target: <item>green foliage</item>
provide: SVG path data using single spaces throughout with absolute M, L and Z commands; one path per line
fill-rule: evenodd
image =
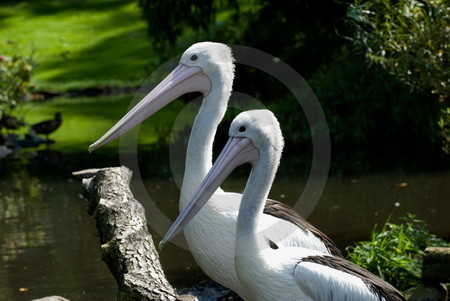
M 339 147 L 365 145 L 431 145 L 435 136 L 436 127 L 435 122 L 438 115 L 438 105 L 419 95 L 410 91 L 401 83 L 382 69 L 376 66 L 368 67 L 362 56 L 356 55 L 346 47 L 342 47 L 334 52 L 329 62 L 320 65 L 307 81 L 315 92 L 326 115 L 333 145 Z M 298 106 L 295 100 L 277 99 L 270 107 L 282 121 L 283 131 L 289 141 L 296 143 L 309 143 L 309 127 L 306 123 L 304 114 L 292 114 L 293 104 Z
M 362 48 L 368 60 L 385 68 L 404 82 L 417 90 L 430 90 L 444 99 L 450 97 L 450 12 L 448 0 L 432 0 L 428 1 L 408 0 L 393 1 L 389 0 L 371 0 L 367 1 L 357 0 L 355 4 L 351 5 L 348 10 L 348 20 L 353 32 L 353 41 Z
M 237 5 L 236 0 L 230 1 L 199 0 L 187 1 L 169 0 L 165 1 L 138 0 L 138 4 L 142 11 L 142 16 L 148 23 L 149 34 L 152 39 L 159 48 L 173 44 L 179 36 L 181 36 L 186 30 L 186 28 L 194 28 L 198 30 L 206 30 L 209 26 L 215 22 L 215 17 L 219 10 L 225 9 Z
M 148 24 L 149 36 L 155 43 L 165 46 L 165 52 L 169 47 L 179 47 L 178 51 L 184 51 L 187 42 L 191 44 L 204 40 L 211 40 L 228 44 L 238 44 L 253 47 L 276 55 L 288 62 L 295 68 L 301 70 L 303 75 L 312 71 L 316 65 L 326 61 L 335 47 L 343 42 L 335 33 L 336 21 L 345 16 L 345 5 L 327 0 L 304 0 L 282 1 L 254 0 L 250 1 L 238 0 L 229 1 L 215 0 L 202 0 L 188 1 L 172 0 L 166 1 L 138 0 L 144 18 Z M 319 51 L 310 51 L 315 48 Z
M 350 5 L 347 14 L 347 19 L 353 34 L 352 41 L 363 50 L 368 61 L 380 65 L 412 88 L 419 91 L 428 91 L 439 96 L 440 101 L 450 98 L 450 10 L 448 0 L 432 0 L 428 1 L 408 0 L 393 1 L 389 0 L 371 0 L 367 1 L 357 0 L 355 4 Z M 439 134 L 442 138 L 444 151 L 448 152 L 449 144 L 449 134 L 450 120 L 443 114 L 438 123 L 441 129 Z
M 450 109 L 448 106 L 446 109 L 442 109 L 441 111 L 441 115 L 438 122 L 438 125 L 440 129 L 439 135 L 442 137 L 443 145 L 442 149 L 448 154 L 450 154 Z
M 14 109 L 16 105 L 23 101 L 28 93 L 31 93 L 34 87 L 30 82 L 33 71 L 36 64 L 32 54 L 28 56 L 24 56 L 19 54 L 15 54 L 11 56 L 0 54 L 0 112 L 8 112 Z
M 379 232 L 375 227 L 372 232 L 370 241 L 358 242 L 355 246 L 347 247 L 348 255 L 348 259 L 366 269 L 395 286 L 402 291 L 408 290 L 420 284 L 420 280 L 422 263 L 422 256 L 426 247 L 431 246 L 448 246 L 449 244 L 434 235 L 429 233 L 425 221 L 418 219 L 413 214 L 409 214 L 401 219 L 405 222 L 401 224 L 395 224 L 387 222 Z

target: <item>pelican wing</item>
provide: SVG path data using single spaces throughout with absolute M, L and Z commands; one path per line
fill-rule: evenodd
M 264 213 L 287 221 L 292 223 L 298 227 L 304 230 L 309 231 L 317 237 L 321 239 L 332 255 L 344 258 L 341 252 L 330 238 L 322 232 L 309 223 L 296 211 L 292 208 L 283 203 L 271 199 L 267 199 L 264 209 Z
M 399 291 L 389 284 L 366 270 L 344 259 L 328 255 L 315 255 L 302 258 L 295 268 L 294 274 L 297 284 L 315 300 L 353 300 L 404 301 L 406 300 Z

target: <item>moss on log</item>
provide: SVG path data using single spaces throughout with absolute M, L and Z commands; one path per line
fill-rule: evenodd
M 424 282 L 450 283 L 450 248 L 446 247 L 427 247 L 423 259 L 422 278 Z

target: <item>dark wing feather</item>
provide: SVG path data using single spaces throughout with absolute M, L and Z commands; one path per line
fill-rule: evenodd
M 406 301 L 405 297 L 396 289 L 391 285 L 368 271 L 353 263 L 342 258 L 332 256 L 328 255 L 323 255 L 319 256 L 310 256 L 306 257 L 301 260 L 303 262 L 311 262 L 327 266 L 350 274 L 362 279 L 365 284 L 376 294 L 381 298 L 390 301 Z
M 341 252 L 332 240 L 322 232 L 309 223 L 297 212 L 292 208 L 280 202 L 271 199 L 267 199 L 264 210 L 264 213 L 290 222 L 294 224 L 298 227 L 305 230 L 312 232 L 316 236 L 321 239 L 329 250 L 332 255 L 344 258 Z

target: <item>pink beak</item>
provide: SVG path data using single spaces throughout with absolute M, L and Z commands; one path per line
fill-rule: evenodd
M 253 165 L 259 158 L 259 150 L 255 147 L 250 139 L 246 138 L 230 137 L 228 141 L 211 169 L 208 173 L 205 178 L 184 210 L 180 214 L 172 226 L 159 244 L 160 248 L 168 241 L 177 235 L 192 219 L 206 203 L 231 172 L 237 167 L 245 163 L 250 163 Z
M 90 152 L 111 141 L 125 133 L 159 110 L 163 107 L 182 95 L 191 92 L 202 92 L 205 96 L 208 95 L 211 89 L 211 83 L 209 77 L 203 73 L 202 69 L 198 67 L 190 67 L 180 64 L 159 84 L 133 108 L 116 124 L 105 134 L 88 148 Z

